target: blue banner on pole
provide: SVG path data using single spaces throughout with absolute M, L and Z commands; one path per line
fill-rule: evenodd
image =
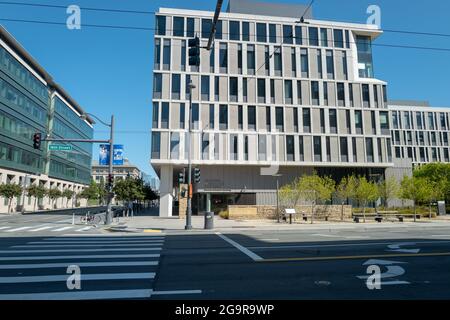
M 99 147 L 99 165 L 105 165 L 105 166 L 109 165 L 110 144 L 101 144 Z M 113 165 L 123 165 L 124 161 L 123 160 L 123 145 L 114 145 L 113 152 Z

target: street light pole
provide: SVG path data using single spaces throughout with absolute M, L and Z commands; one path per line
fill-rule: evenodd
M 191 138 L 192 106 L 192 91 L 195 87 L 191 80 L 189 84 L 189 108 L 188 131 L 188 195 L 186 213 L 186 221 L 185 230 L 191 230 L 192 228 L 191 217 L 192 219 L 192 208 L 191 193 L 192 189 L 191 185 L 192 179 L 191 173 L 192 173 L 191 147 Z
M 113 137 L 114 129 L 114 115 L 111 115 L 110 132 L 110 138 L 109 143 L 110 141 L 109 160 L 109 174 L 111 182 L 114 182 L 113 171 L 113 159 L 114 139 L 114 135 Z M 112 183 L 108 184 L 108 192 L 107 211 L 105 224 L 111 224 L 112 220 L 112 187 L 113 189 Z

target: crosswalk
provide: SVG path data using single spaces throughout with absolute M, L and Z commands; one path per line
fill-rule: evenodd
M 60 233 L 73 232 L 85 232 L 90 230 L 94 230 L 96 227 L 93 225 L 69 225 L 53 223 L 53 224 L 30 225 L 28 226 L 18 226 L 15 224 L 4 225 L 0 225 L 0 233 L 6 233 L 4 234 L 13 233 L 24 233 L 31 232 L 29 233 L 50 232 Z
M 164 235 L 138 236 L 83 236 L 79 237 L 61 236 L 38 239 L 34 238 L 26 243 L 18 242 L 0 250 L 0 300 L 23 300 L 118 299 L 140 299 L 151 298 L 153 291 L 153 283 L 158 269 L 159 261 L 165 238 Z M 72 269 L 80 270 L 79 279 L 80 288 L 71 288 L 70 283 L 76 281 Z

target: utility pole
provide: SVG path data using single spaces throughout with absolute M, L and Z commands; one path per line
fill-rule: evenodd
M 114 142 L 113 138 L 114 128 L 114 115 L 111 115 L 110 130 L 110 137 L 109 144 L 110 142 L 109 158 L 109 176 L 111 181 L 114 181 L 113 172 L 113 156 Z M 107 208 L 106 219 L 105 223 L 108 225 L 111 224 L 112 220 L 112 203 L 113 183 L 108 184 L 108 191 Z
M 210 35 L 206 49 L 209 50 L 210 50 L 214 39 L 216 30 L 216 25 L 221 11 L 222 3 L 223 5 L 223 0 L 217 0 L 217 2 L 214 16 L 211 29 Z
M 188 191 L 188 195 L 186 213 L 186 223 L 185 230 L 192 230 L 192 225 L 191 221 L 192 217 L 192 198 L 191 200 L 192 192 L 192 170 L 191 147 L 191 137 L 192 123 L 191 125 L 192 119 L 192 91 L 195 87 L 191 80 L 189 84 L 189 103 L 188 136 Z

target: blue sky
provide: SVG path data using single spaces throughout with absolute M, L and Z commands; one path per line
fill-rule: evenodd
M 112 113 L 116 114 L 116 142 L 125 145 L 125 156 L 145 172 L 152 174 L 153 170 L 149 164 L 150 148 L 152 75 L 153 56 L 153 32 L 149 31 L 85 28 L 71 31 L 62 26 L 34 24 L 0 21 L 3 25 L 73 97 L 86 110 L 107 121 Z M 379 47 L 374 46 L 374 63 L 375 77 L 389 82 L 388 93 L 390 99 L 407 99 L 428 100 L 434 106 L 450 106 L 450 92 L 448 76 L 450 72 L 450 52 Z M 367 20 L 366 8 L 372 4 L 380 5 L 383 29 L 416 31 L 438 33 L 450 33 L 450 25 L 447 14 L 450 10 L 450 1 L 443 0 L 413 1 L 401 0 L 316 0 L 312 10 L 316 19 L 349 21 L 363 23 Z M 30 0 L 28 2 L 64 5 L 76 4 L 80 6 L 135 10 L 156 11 L 160 6 L 214 11 L 216 0 L 206 0 L 131 0 L 127 1 L 89 0 L 54 1 L 46 0 Z M 83 11 L 82 24 L 126 25 L 154 28 L 154 15 L 147 15 Z M 0 18 L 24 19 L 65 22 L 67 17 L 64 9 L 9 6 L 0 4 Z M 435 37 L 385 33 L 374 43 L 450 48 L 450 37 Z M 108 139 L 107 128 L 100 125 L 95 126 L 95 138 Z M 296 3 L 306 3 L 310 1 L 284 1 L 265 0 L 269 2 Z M 95 146 L 93 154 L 96 160 L 99 148 Z M 224 0 L 223 11 L 229 1 Z

